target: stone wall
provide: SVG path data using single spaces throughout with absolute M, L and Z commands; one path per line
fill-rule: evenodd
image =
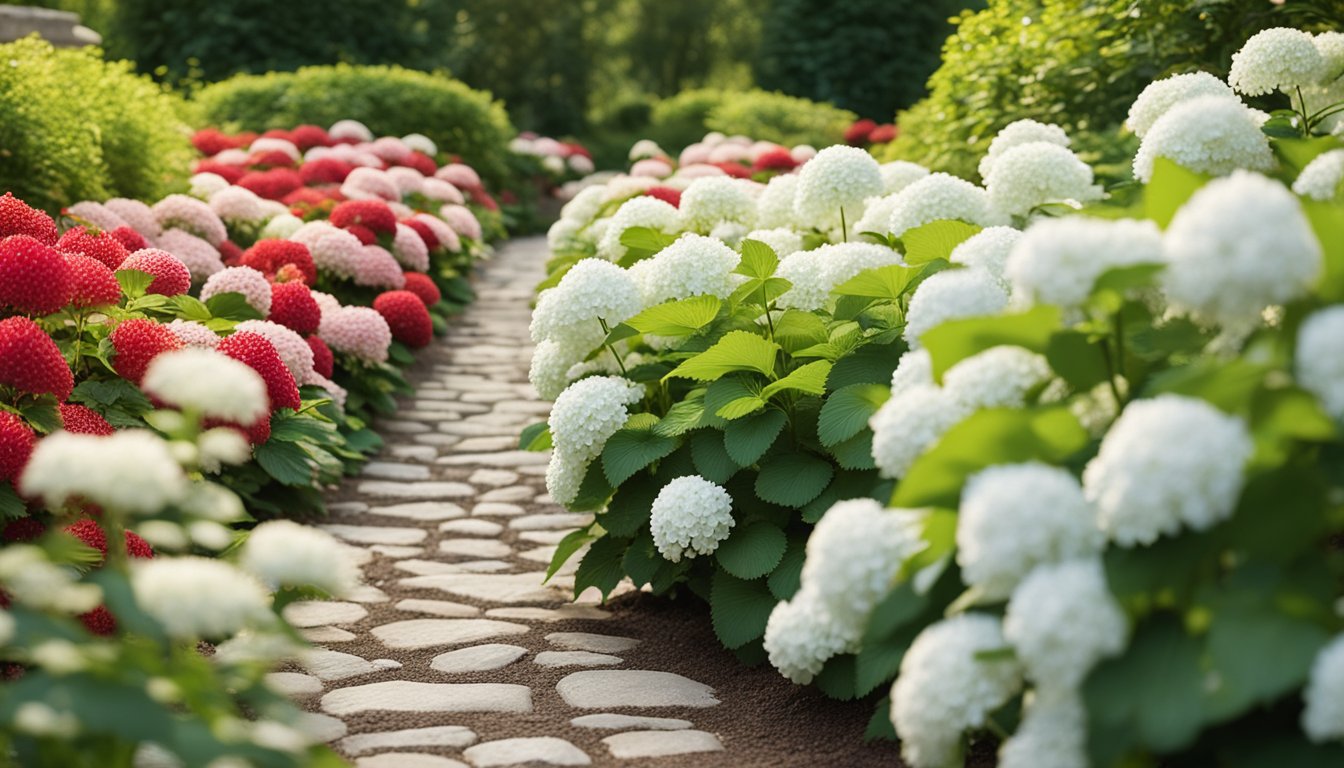
M 0 43 L 17 40 L 36 32 L 54 45 L 64 47 L 75 47 L 101 44 L 101 36 L 93 30 L 79 24 L 79 16 L 73 13 L 43 8 L 23 6 L 0 5 Z

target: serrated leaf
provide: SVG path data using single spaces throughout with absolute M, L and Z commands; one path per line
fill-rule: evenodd
M 813 395 L 820 395 L 825 392 L 826 382 L 832 367 L 832 362 L 823 360 L 806 364 L 794 370 L 784 377 L 766 386 L 761 393 L 761 397 L 767 399 L 782 391 L 796 391 Z
M 120 269 L 115 271 L 115 277 L 123 292 L 128 298 L 134 300 L 144 296 L 148 288 L 154 281 L 153 275 L 143 271 L 131 269 Z
M 314 469 L 303 449 L 296 442 L 268 441 L 254 448 L 254 457 L 259 465 L 274 479 L 281 484 L 289 486 L 306 487 L 312 485 L 314 478 Z
M 229 320 L 240 321 L 254 319 L 263 319 L 262 315 L 248 303 L 246 299 L 241 293 L 233 292 L 224 292 L 213 296 L 204 303 L 214 318 L 220 318 Z
M 726 374 L 737 371 L 754 371 L 773 378 L 776 355 L 780 349 L 779 345 L 748 331 L 734 331 L 725 335 L 722 339 L 707 350 L 681 363 L 667 378 L 687 378 L 703 381 L 717 380 Z
M 1202 187 L 1209 181 L 1209 177 L 1188 169 L 1165 157 L 1157 157 L 1154 163 L 1150 182 L 1144 187 L 1144 216 L 1154 221 L 1164 230 L 1174 217 L 1177 211 Z
M 63 425 L 59 411 L 55 405 L 46 402 L 31 404 L 20 407 L 20 414 L 39 434 L 48 434 L 60 430 Z
M 651 506 L 662 486 L 657 480 L 646 475 L 637 475 L 619 487 L 608 503 L 606 509 L 597 515 L 597 522 L 611 534 L 623 537 L 633 536 L 648 524 Z
M 589 527 L 585 527 L 570 532 L 558 542 L 550 563 L 547 568 L 543 583 L 548 582 L 580 548 L 595 538 L 591 533 Z
M 810 454 L 800 453 L 782 453 L 771 457 L 764 462 L 756 479 L 755 488 L 758 497 L 769 502 L 792 508 L 800 508 L 820 495 L 834 476 L 834 468 L 831 463 Z
M 674 242 L 677 236 L 666 234 L 658 230 L 647 227 L 637 227 L 625 228 L 620 238 L 620 243 L 628 249 L 647 252 L 646 255 L 650 255 L 661 250 Z
M 920 266 L 939 259 L 947 260 L 955 247 L 981 231 L 982 227 L 959 220 L 947 219 L 930 222 L 902 233 L 900 238 L 905 247 L 904 260 L 908 266 Z
M 210 320 L 212 316 L 207 306 L 198 299 L 187 294 L 182 294 L 171 297 L 170 302 L 180 317 L 187 320 L 199 322 Z
M 832 446 L 852 438 L 867 427 L 869 420 L 890 397 L 890 387 L 877 384 L 856 384 L 839 389 L 828 397 L 820 413 L 818 428 L 818 436 L 824 446 Z
M 7 482 L 0 482 L 0 519 L 17 519 L 23 517 L 26 513 L 26 506 L 22 498 L 18 496 L 11 484 Z
M 766 279 L 774 275 L 779 262 L 779 258 L 773 249 L 767 244 L 761 241 L 753 239 L 745 239 L 740 242 L 741 259 L 734 273 L 744 275 L 750 278 Z
M 643 586 L 652 582 L 665 561 L 657 551 L 654 541 L 649 533 L 644 533 L 631 542 L 622 559 L 622 566 L 625 572 L 636 586 Z
M 898 265 L 890 265 L 864 271 L 834 289 L 832 293 L 836 295 L 891 300 L 897 300 L 908 290 L 911 284 L 924 268 Z
M 672 405 L 668 412 L 653 429 L 656 434 L 666 437 L 674 437 L 679 436 L 697 427 L 705 413 L 705 390 L 694 390 L 684 399 Z
M 601 459 L 603 468 L 609 483 L 614 487 L 618 487 L 628 479 L 654 462 L 669 455 L 677 448 L 679 441 L 675 438 L 662 437 L 649 429 L 621 429 L 608 440 L 603 450 Z
M 601 593 L 603 602 L 624 576 L 622 565 L 624 553 L 629 541 L 617 538 L 609 534 L 593 541 L 588 552 L 583 558 L 575 574 L 575 582 L 574 593 L 576 598 L 590 587 L 596 587 Z
M 825 321 L 816 314 L 791 309 L 786 311 L 774 320 L 774 338 L 787 352 L 792 353 L 798 350 L 825 343 L 828 337 Z
M 520 434 L 518 449 L 536 452 L 546 451 L 552 447 L 551 436 L 548 422 L 540 422 L 527 426 Z
M 827 388 L 833 392 L 848 386 L 863 383 L 880 384 L 888 387 L 894 370 L 899 360 L 899 351 L 888 345 L 869 344 L 836 361 L 828 378 Z
M 781 562 L 788 545 L 787 538 L 781 528 L 766 522 L 755 522 L 734 532 L 716 549 L 715 556 L 720 565 L 729 573 L 739 578 L 749 580 L 759 578 L 768 574 Z
M 777 439 L 787 420 L 786 414 L 782 411 L 774 409 L 768 409 L 757 414 L 731 422 L 724 431 L 725 437 L 724 442 L 725 448 L 731 458 L 741 466 L 746 467 L 753 465 L 767 452 Z
M 623 323 L 641 333 L 672 337 L 687 336 L 698 332 L 714 321 L 718 314 L 722 305 L 721 300 L 712 295 L 703 295 L 682 300 L 669 302 L 650 307 Z
M 694 434 L 691 439 L 692 456 L 697 472 L 706 479 L 714 483 L 723 485 L 742 468 L 731 457 L 724 446 L 724 434 L 718 430 L 704 430 Z
M 947 321 L 925 332 L 920 339 L 932 359 L 934 379 L 940 382 L 944 372 L 959 361 L 992 347 L 1003 345 L 1021 346 L 1033 352 L 1044 353 L 1052 336 L 1061 327 L 1061 310 L 1053 305 L 1040 305 L 1022 313 L 983 317 L 964 318 Z
M 577 495 L 573 501 L 569 502 L 566 506 L 569 510 L 577 512 L 594 511 L 604 507 L 614 490 L 607 480 L 601 459 L 593 461 L 589 464 Z
M 711 618 L 715 633 L 723 644 L 730 649 L 738 648 L 763 636 L 769 616 L 777 601 L 770 593 L 763 580 L 745 581 L 720 570 L 714 573 L 711 589 Z
M 877 468 L 872 452 L 873 434 L 871 430 L 865 429 L 858 434 L 831 447 L 831 451 L 839 465 L 843 468 L 849 470 L 867 470 Z
M 767 579 L 767 585 L 771 593 L 779 600 L 789 600 L 797 593 L 801 586 L 801 573 L 806 557 L 805 553 L 806 539 L 795 537 L 789 541 L 787 550 L 779 563 L 770 574 Z
M 771 277 L 763 279 L 751 278 L 737 287 L 729 298 L 729 302 L 734 306 L 745 303 L 763 308 L 768 306 L 777 298 L 792 288 L 793 284 L 786 279 L 777 277 Z

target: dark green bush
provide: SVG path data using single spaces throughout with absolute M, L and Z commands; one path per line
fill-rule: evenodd
M 456 154 L 475 167 L 488 182 L 499 184 L 507 175 L 506 163 L 507 143 L 515 134 L 504 108 L 487 93 L 477 91 L 448 76 L 389 66 L 357 66 L 343 65 L 306 67 L 294 72 L 241 75 L 202 88 L 194 97 L 208 123 L 260 131 L 271 128 L 287 128 L 304 123 L 328 126 L 341 119 L 356 119 L 366 124 L 377 135 L 425 134 L 435 141 L 441 152 Z
M 819 147 L 841 141 L 845 130 L 855 119 L 855 114 L 828 104 L 761 90 L 735 91 L 712 89 L 692 89 L 661 101 L 652 109 L 652 122 L 646 134 L 672 153 L 700 139 L 709 131 L 746 135 L 754 139 L 773 141 L 785 144 L 809 143 Z
M 711 111 L 728 96 L 728 92 L 718 89 L 703 88 L 686 90 L 658 102 L 653 106 L 647 138 L 652 138 L 669 151 L 675 152 L 681 148 L 702 138 L 707 131 L 706 122 Z
M 78 200 L 123 196 L 152 200 L 162 196 L 188 173 L 193 151 L 189 143 L 185 103 L 145 77 L 133 74 L 129 62 L 104 62 L 98 49 L 60 50 L 33 36 L 13 43 L 0 45 L 0 81 L 0 191 L 10 191 L 30 204 L 53 212 Z

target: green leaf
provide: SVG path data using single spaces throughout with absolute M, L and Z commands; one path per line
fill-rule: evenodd
M 679 443 L 678 439 L 659 436 L 649 429 L 621 429 L 608 440 L 602 452 L 602 465 L 609 483 L 614 487 L 618 487 L 636 473 L 675 450 Z
M 800 508 L 817 497 L 830 482 L 834 474 L 834 467 L 828 462 L 810 454 L 802 453 L 782 453 L 765 460 L 756 479 L 755 488 L 757 494 L 762 500 L 792 508 Z
M 674 437 L 679 436 L 699 426 L 705 412 L 705 390 L 697 389 L 688 394 L 685 399 L 672 405 L 667 413 L 653 429 L 656 434 L 666 437 Z
M 776 409 L 768 409 L 758 414 L 731 422 L 725 430 L 725 448 L 730 457 L 742 467 L 752 466 L 767 452 L 777 439 L 787 420 L 786 413 Z
M 715 553 L 718 563 L 729 573 L 741 579 L 751 580 L 767 575 L 780 564 L 788 545 L 786 536 L 781 528 L 766 522 L 756 522 L 733 532 L 719 547 Z
M 1158 157 L 1154 163 L 1151 181 L 1146 185 L 1144 195 L 1144 216 L 1154 221 L 1163 229 L 1168 226 L 1178 210 L 1186 203 L 1195 192 L 1207 183 L 1209 177 L 1190 170 L 1165 157 Z
M 179 316 L 184 319 L 199 322 L 209 321 L 212 317 L 207 305 L 198 299 L 187 294 L 182 294 L 171 297 L 170 301 Z
M 1323 260 L 1323 272 L 1317 284 L 1322 300 L 1329 302 L 1344 302 L 1344 208 L 1332 201 L 1302 200 L 1303 209 L 1322 248 Z
M 788 548 L 780 562 L 769 575 L 767 583 L 771 593 L 780 600 L 789 600 L 797 593 L 801 586 L 801 573 L 805 560 L 806 538 L 794 538 L 789 541 Z
M 774 250 L 766 243 L 753 239 L 745 239 L 740 243 L 741 259 L 734 273 L 761 280 L 767 279 L 773 276 L 779 263 L 779 259 Z
M 576 498 L 565 506 L 570 510 L 578 512 L 585 511 L 594 511 L 604 506 L 607 502 L 614 490 L 607 481 L 602 461 L 596 460 L 591 462 L 587 469 Z
M 622 559 L 622 568 L 636 586 L 643 586 L 652 582 L 660 569 L 665 562 L 657 551 L 652 535 L 646 532 L 631 542 Z
M 780 344 L 786 352 L 792 353 L 805 348 L 825 343 L 828 338 L 825 322 L 817 314 L 790 309 L 774 320 L 774 340 Z
M 782 391 L 796 391 L 814 395 L 821 395 L 825 393 L 826 381 L 832 367 L 832 362 L 822 360 L 806 364 L 794 370 L 784 377 L 766 386 L 761 392 L 760 397 L 767 399 Z M 720 413 L 727 418 L 732 418 Z
M 633 536 L 648 524 L 652 503 L 661 489 L 661 484 L 653 478 L 646 475 L 641 475 L 632 478 L 618 488 L 610 500 L 605 511 L 598 513 L 597 522 L 610 533 L 617 536 L 626 537 Z
M 697 432 L 691 438 L 692 456 L 697 472 L 707 480 L 722 485 L 742 468 L 731 457 L 724 446 L 724 435 L 722 431 L 710 429 Z
M 981 231 L 981 227 L 958 220 L 947 219 L 931 222 L 907 231 L 900 236 L 905 247 L 904 260 L 907 265 L 920 266 L 939 259 L 947 260 L 954 249 L 961 243 Z
M 1203 399 L 1230 414 L 1248 414 L 1255 393 L 1261 388 L 1265 380 L 1276 368 L 1270 364 L 1239 358 L 1229 362 L 1218 359 L 1200 359 L 1187 366 L 1169 369 L 1153 376 L 1144 388 L 1145 397 L 1166 393 L 1178 394 Z
M 827 387 L 833 392 L 848 386 L 863 383 L 880 384 L 889 387 L 892 375 L 900 357 L 900 349 L 887 345 L 869 344 L 836 361 L 828 378 Z
M 47 402 L 23 405 L 19 408 L 22 418 L 26 421 L 40 434 L 48 434 L 60 430 L 63 425 L 62 419 L 57 407 Z
M 154 281 L 153 275 L 143 271 L 131 269 L 120 269 L 115 271 L 115 277 L 125 295 L 130 299 L 138 299 L 144 296 L 148 288 Z
M 539 452 L 548 450 L 553 446 L 548 422 L 540 422 L 528 426 L 521 432 L 518 445 L 519 450 Z
M 1003 345 L 1016 345 L 1038 353 L 1044 353 L 1052 336 L 1061 326 L 1061 316 L 1059 308 L 1049 305 L 1040 305 L 1022 313 L 985 317 L 978 317 L 950 320 L 924 333 L 920 340 L 929 353 L 933 363 L 933 375 L 938 382 L 946 370 L 959 361 L 992 347 Z
M 858 695 L 856 684 L 856 659 L 854 655 L 846 653 L 830 658 L 814 679 L 813 684 L 830 698 L 845 701 L 854 700 Z
M 588 527 L 584 527 L 571 532 L 561 539 L 556 548 L 542 583 L 548 582 L 578 550 L 595 538 Z
M 839 465 L 845 469 L 852 470 L 861 470 L 876 469 L 876 464 L 872 452 L 873 432 L 866 428 L 858 434 L 831 447 L 831 451 Z
M 864 737 L 864 742 L 881 741 L 896 741 L 898 737 L 890 717 L 891 702 L 889 696 L 884 696 L 879 703 L 865 730 Z
M 820 413 L 818 429 L 818 435 L 823 445 L 832 446 L 855 436 L 867 426 L 869 420 L 890 397 L 890 387 L 878 384 L 854 384 L 836 391 L 828 397 Z
M 26 506 L 23 500 L 18 495 L 11 484 L 3 481 L 0 485 L 0 519 L 17 519 L 26 515 Z
M 673 301 L 647 308 L 624 323 L 640 333 L 672 337 L 678 337 L 691 335 L 700 331 L 710 324 L 717 316 L 722 305 L 721 300 L 712 295 L 704 295 L 677 301 Z
M 622 266 L 627 268 L 631 265 L 660 251 L 675 241 L 677 236 L 666 234 L 658 230 L 647 227 L 628 227 L 621 235 L 620 242 L 629 251 L 622 260 Z
M 780 349 L 779 345 L 748 331 L 732 331 L 707 350 L 681 363 L 667 378 L 687 378 L 703 381 L 714 381 L 728 373 L 736 371 L 754 371 L 773 378 L 776 355 Z
M 248 303 L 246 299 L 241 293 L 233 292 L 225 292 L 213 296 L 204 303 L 214 318 L 220 318 L 237 321 L 256 319 L 264 319 L 260 313 Z
M 793 287 L 791 282 L 783 278 L 771 277 L 763 279 L 750 279 L 740 285 L 734 290 L 729 299 L 730 304 L 735 306 L 745 303 L 749 305 L 764 308 L 770 305 L 773 301 Z
M 892 265 L 867 270 L 845 282 L 833 290 L 834 295 L 874 298 L 895 301 L 905 294 L 914 280 L 921 274 L 923 267 Z
M 766 402 L 763 398 L 759 383 L 746 376 L 728 376 L 712 383 L 705 393 L 704 405 L 706 410 L 719 417 L 730 420 L 740 419 L 765 407 Z
M 576 598 L 590 587 L 597 587 L 602 595 L 603 603 L 613 589 L 618 585 L 624 574 L 622 563 L 628 540 L 617 538 L 608 534 L 593 541 L 589 550 L 581 562 L 576 572 L 574 593 Z
M 254 448 L 254 456 L 259 465 L 275 480 L 284 485 L 306 487 L 314 482 L 314 469 L 303 449 L 297 443 L 269 440 Z
M 1091 340 L 1087 334 L 1075 331 L 1065 330 L 1052 335 L 1044 352 L 1050 367 L 1076 391 L 1085 392 L 1110 378 L 1105 357 L 1100 344 Z
M 713 576 L 711 590 L 711 618 L 715 633 L 726 648 L 735 649 L 763 636 L 769 616 L 777 601 L 770 593 L 764 580 L 749 581 L 741 580 L 723 571 L 716 571 Z

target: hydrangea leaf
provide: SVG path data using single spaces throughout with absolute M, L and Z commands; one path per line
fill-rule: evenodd
M 673 337 L 687 336 L 698 332 L 707 326 L 718 316 L 722 303 L 717 297 L 710 295 L 703 295 L 682 300 L 663 303 L 646 309 L 628 320 L 624 324 L 641 333 Z
M 718 417 L 732 421 L 754 413 L 766 405 L 759 383 L 746 376 L 730 376 L 714 382 L 707 390 L 705 396 L 705 409 Z
M 534 451 L 542 451 L 549 450 L 552 446 L 552 440 L 548 422 L 540 422 L 528 426 L 521 432 L 518 445 L 519 450 Z
M 757 414 L 731 422 L 725 430 L 725 448 L 732 459 L 743 467 L 751 466 L 757 462 L 775 442 L 787 420 L 786 413 L 776 409 L 768 409 Z
M 741 469 L 728 453 L 724 445 L 724 434 L 718 430 L 703 430 L 694 434 L 691 439 L 692 456 L 697 472 L 707 480 L 720 485 L 724 484 Z
M 1208 181 L 1209 177 L 1183 167 L 1167 157 L 1159 157 L 1154 162 L 1153 173 L 1150 181 L 1146 186 L 1144 196 L 1144 215 L 1157 223 L 1160 228 L 1164 229 L 1168 226 L 1178 210 Z
M 738 648 L 763 636 L 769 616 L 777 601 L 770 593 L 764 580 L 747 581 L 737 578 L 722 570 L 716 570 L 712 579 L 711 594 L 711 618 L 715 633 L 723 644 L 730 649 Z
M 1051 305 L 1040 305 L 1022 313 L 951 320 L 943 323 L 924 333 L 921 339 L 933 362 L 933 373 L 935 380 L 940 381 L 944 372 L 959 361 L 992 347 L 1003 345 L 1016 345 L 1038 353 L 1044 353 L 1052 336 L 1061 326 L 1061 310 Z
M 780 564 L 788 545 L 787 538 L 782 530 L 776 526 L 765 522 L 756 522 L 733 532 L 719 547 L 715 553 L 717 561 L 729 573 L 739 578 L 749 580 L 759 578 L 768 574 Z
M 755 484 L 756 493 L 762 500 L 792 508 L 801 508 L 821 494 L 834 476 L 834 468 L 831 463 L 809 454 L 801 453 L 782 453 L 772 457 L 763 464 Z
M 238 321 L 253 319 L 263 319 L 261 314 L 247 302 L 246 298 L 241 293 L 233 292 L 225 292 L 213 296 L 204 303 L 214 318 Z
M 940 259 L 947 260 L 954 249 L 963 242 L 982 230 L 979 226 L 958 220 L 946 219 L 927 223 L 907 231 L 900 238 L 904 246 L 904 262 L 911 267 L 920 266 Z
M 923 267 L 914 267 L 898 265 L 890 265 L 864 271 L 832 290 L 834 295 L 893 300 L 898 299 L 907 292 L 915 278 L 921 274 Z
M 687 378 L 703 381 L 714 381 L 733 371 L 754 371 L 773 378 L 776 355 L 780 349 L 779 345 L 748 331 L 734 331 L 725 335 L 722 339 L 707 350 L 681 363 L 667 378 Z
M 640 475 L 632 478 L 618 488 L 610 500 L 606 509 L 597 515 L 597 522 L 608 532 L 618 536 L 631 536 L 648 524 L 651 506 L 661 488 L 661 484 L 646 475 Z
M 668 412 L 653 429 L 656 434 L 667 437 L 676 437 L 700 426 L 705 413 L 705 390 L 694 390 L 686 398 L 672 405 Z
M 1303 209 L 1322 249 L 1323 261 L 1323 272 L 1318 282 L 1318 288 L 1323 299 L 1328 302 L 1344 301 L 1344 208 L 1330 201 L 1303 200 Z
M 595 538 L 587 526 L 573 531 L 568 534 L 556 545 L 556 549 L 548 566 L 543 583 L 548 582 L 582 546 Z
M 667 456 L 677 448 L 679 441 L 675 438 L 664 437 L 655 433 L 650 429 L 621 429 L 608 440 L 603 450 L 601 458 L 602 466 L 608 481 L 612 487 L 618 487 L 636 473 L 658 460 Z
M 818 435 L 823 445 L 830 447 L 854 437 L 866 427 L 870 418 L 890 398 L 890 387 L 879 384 L 854 384 L 834 392 L 823 405 L 820 415 Z
M 780 600 L 787 600 L 792 598 L 801 587 L 801 573 L 805 560 L 806 538 L 796 537 L 789 540 L 788 547 L 780 562 L 769 575 L 767 579 L 767 585 L 774 596 Z
M 767 399 L 782 391 L 796 391 L 813 395 L 822 395 L 825 391 L 826 381 L 832 367 L 832 362 L 822 360 L 806 364 L 794 370 L 784 377 L 766 386 L 761 393 L 761 397 Z
M 779 259 L 774 250 L 767 244 L 761 241 L 753 239 L 744 239 L 741 243 L 741 260 L 734 273 L 761 280 L 767 279 L 773 276 L 779 263 Z
M 278 441 L 268 441 L 254 448 L 254 456 L 260 466 L 276 481 L 286 486 L 310 486 L 313 480 L 313 469 L 304 451 L 297 443 Z
M 27 511 L 25 503 L 17 494 L 10 483 L 1 483 L 0 488 L 0 519 L 8 520 L 24 517 Z
M 607 596 L 617 586 L 624 575 L 622 564 L 628 541 L 608 534 L 595 540 L 581 562 L 576 572 L 574 592 L 576 598 L 590 587 L 598 587 L 604 602 Z
M 826 343 L 828 336 L 825 323 L 819 315 L 798 310 L 788 310 L 774 320 L 774 338 L 789 354 L 805 348 Z

